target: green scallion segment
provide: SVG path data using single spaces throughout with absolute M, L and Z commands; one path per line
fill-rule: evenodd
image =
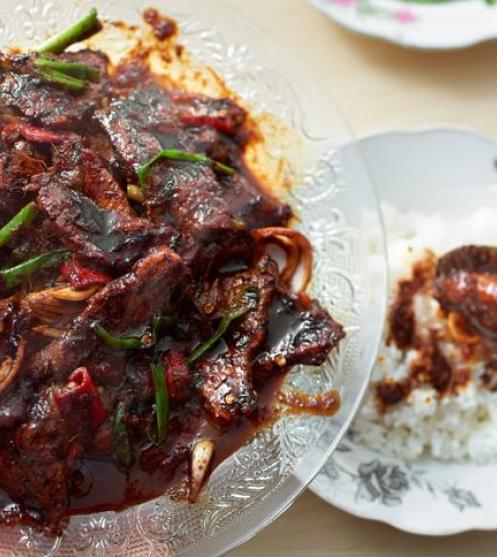
M 132 336 L 128 337 L 118 337 L 113 335 L 106 330 L 103 326 L 96 322 L 93 327 L 97 335 L 108 345 L 114 348 L 125 349 L 139 349 L 142 345 L 142 341 L 141 337 L 136 337 Z
M 162 326 L 167 325 L 171 325 L 174 321 L 174 317 L 167 315 L 157 315 L 152 319 L 151 335 L 151 339 L 149 344 L 149 348 L 153 346 L 157 343 L 159 331 Z
M 226 175 L 232 175 L 235 173 L 235 169 L 222 163 L 218 162 L 203 154 L 194 154 L 174 149 L 164 149 L 154 156 L 147 162 L 139 167 L 137 173 L 139 182 L 142 187 L 145 187 L 148 177 L 150 169 L 156 162 L 162 159 L 208 164 L 215 170 Z
M 108 345 L 115 348 L 126 349 L 152 348 L 157 343 L 159 330 L 164 325 L 169 325 L 173 322 L 173 318 L 170 316 L 156 315 L 152 320 L 152 325 L 148 328 L 148 332 L 139 337 L 137 336 L 116 336 L 109 333 L 100 323 L 95 323 L 93 327 L 97 335 Z
M 120 401 L 113 416 L 112 431 L 114 446 L 114 450 L 119 461 L 122 466 L 127 469 L 131 467 L 133 463 L 133 456 L 129 437 L 125 421 L 127 410 L 126 402 Z
M 37 205 L 33 202 L 30 202 L 24 207 L 7 223 L 0 229 L 0 247 L 7 243 L 15 232 L 20 228 L 30 223 L 35 218 L 38 213 Z
M 52 69 L 48 69 L 39 72 L 40 77 L 46 81 L 56 84 L 67 89 L 78 91 L 85 89 L 87 86 L 87 82 L 83 80 L 67 75 L 59 71 Z
M 187 363 L 192 364 L 200 358 L 211 349 L 213 348 L 226 332 L 233 321 L 238 319 L 253 309 L 250 305 L 237 310 L 231 311 L 221 318 L 217 329 L 211 337 L 203 343 L 199 345 L 197 349 L 187 358 Z
M 87 15 L 67 29 L 49 39 L 37 49 L 37 52 L 42 53 L 48 53 L 61 54 L 69 46 L 80 41 L 89 36 L 94 29 L 95 33 L 100 27 L 100 23 L 97 15 L 97 11 L 94 7 Z
M 155 404 L 157 428 L 157 444 L 161 443 L 166 439 L 169 416 L 169 399 L 164 369 L 162 365 L 158 363 L 153 363 L 151 366 L 152 375 L 155 389 Z
M 20 284 L 22 280 L 40 270 L 57 264 L 68 258 L 71 252 L 66 249 L 58 249 L 53 251 L 44 253 L 27 260 L 13 267 L 0 270 L 0 277 L 3 281 L 4 286 L 8 289 Z
M 43 56 L 40 56 L 34 60 L 33 65 L 39 69 L 48 70 L 53 70 L 81 80 L 85 80 L 98 81 L 100 77 L 100 73 L 98 69 L 83 63 L 73 62 L 66 62 Z

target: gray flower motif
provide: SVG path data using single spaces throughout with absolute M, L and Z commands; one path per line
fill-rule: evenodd
M 333 459 L 329 459 L 324 468 L 324 470 L 326 474 L 332 481 L 336 481 L 340 479 L 340 471 L 338 465 L 335 463 Z
M 482 507 L 480 503 L 472 492 L 458 488 L 454 487 L 447 490 L 446 491 L 447 496 L 450 503 L 455 506 L 458 510 L 462 512 L 468 508 L 477 508 Z
M 409 482 L 406 474 L 398 465 L 384 464 L 377 460 L 373 461 L 361 464 L 358 469 L 358 475 L 359 483 L 358 496 L 363 497 L 370 501 L 379 501 L 387 506 L 401 505 L 403 494 L 409 490 Z

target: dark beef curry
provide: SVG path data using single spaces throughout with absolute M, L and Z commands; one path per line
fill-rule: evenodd
M 113 67 L 104 53 L 88 50 L 65 52 L 67 46 L 96 32 L 100 26 L 94 11 L 67 32 L 51 39 L 36 52 L 0 56 L 0 523 L 22 523 L 59 532 L 70 514 L 124 507 L 173 490 L 176 497 L 195 501 L 211 470 L 243 444 L 265 420 L 282 376 L 295 364 L 320 365 L 343 336 L 343 329 L 305 291 L 311 273 L 312 251 L 306 237 L 288 227 L 293 212 L 259 184 L 244 163 L 244 153 L 251 136 L 246 111 L 230 98 L 211 98 L 165 86 L 138 56 Z M 145 15 L 156 36 L 166 41 L 175 31 L 174 22 L 149 9 Z M 285 251 L 286 262 L 282 270 L 266 251 L 274 243 Z M 294 289 L 292 278 L 302 266 L 301 284 Z M 326 403 L 334 412 L 339 405 L 336 397 Z

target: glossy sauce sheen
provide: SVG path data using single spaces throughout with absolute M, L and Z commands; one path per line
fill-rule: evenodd
M 184 462 L 169 478 L 160 471 L 152 474 L 143 470 L 137 461 L 127 473 L 122 471 L 115 460 L 101 459 L 86 459 L 81 462 L 81 472 L 89 488 L 88 492 L 71 498 L 70 507 L 71 514 L 83 514 L 108 510 L 118 511 L 133 505 L 155 498 L 170 490 L 174 496 L 175 492 L 181 500 L 184 496 L 183 492 L 186 488 L 185 479 L 188 474 L 188 465 Z M 176 450 L 185 449 L 197 440 L 208 438 L 217 442 L 211 470 L 216 469 L 221 463 L 249 441 L 256 432 L 271 425 L 282 411 L 275 406 L 274 401 L 284 379 L 284 375 L 272 378 L 264 387 L 260 394 L 256 410 L 250 418 L 243 419 L 233 427 L 225 431 L 215 426 L 204 417 L 197 421 L 193 430 L 183 437 Z M 335 392 L 334 403 L 334 411 L 317 412 L 309 408 L 307 413 L 329 416 L 339 410 L 339 398 Z M 142 448 L 150 447 L 149 443 Z M 325 392 L 323 400 L 327 397 Z

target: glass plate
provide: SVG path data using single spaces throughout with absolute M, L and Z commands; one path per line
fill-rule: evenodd
M 155 5 L 178 20 L 182 29 L 182 41 L 201 63 L 213 67 L 251 108 L 254 114 L 270 113 L 293 129 L 299 140 L 299 155 L 283 135 L 272 139 L 268 148 L 275 160 L 284 153 L 289 161 L 284 170 L 296 185 L 286 196 L 299 217 L 298 226 L 311 238 L 315 251 L 315 272 L 311 290 L 346 328 L 347 337 L 321 368 L 295 368 L 285 383 L 312 392 L 337 388 L 342 396 L 342 409 L 332 419 L 303 415 L 281 417 L 273 426 L 262 431 L 214 472 L 199 502 L 194 505 L 173 503 L 166 496 L 119 513 L 101 513 L 73 518 L 64 536 L 55 540 L 45 538 L 27 528 L 4 529 L 0 535 L 0 555 L 5 556 L 159 556 L 182 555 L 195 556 L 218 555 L 247 540 L 284 511 L 313 478 L 340 440 L 355 412 L 365 389 L 380 337 L 386 300 L 386 266 L 381 222 L 375 196 L 359 153 L 353 149 L 344 157 L 338 155 L 336 148 L 352 139 L 339 114 L 308 72 L 290 53 L 248 20 L 219 0 L 166 0 L 149 2 L 116 0 L 16 0 L 0 0 L 0 44 L 34 46 L 51 33 L 66 26 L 95 4 L 103 17 L 137 23 L 142 8 Z

